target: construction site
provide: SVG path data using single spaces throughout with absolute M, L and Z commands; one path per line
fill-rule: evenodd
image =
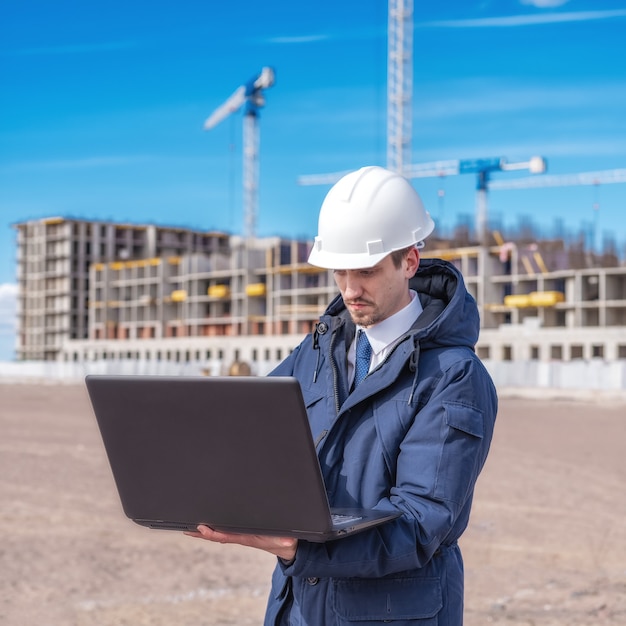
M 337 290 L 331 271 L 313 267 L 306 262 L 313 240 L 256 236 L 259 180 L 259 111 L 265 104 L 265 92 L 275 84 L 274 68 L 266 66 L 236 89 L 203 123 L 208 132 L 228 117 L 243 110 L 243 198 L 244 232 L 239 235 L 164 225 L 87 220 L 60 215 L 17 223 L 18 334 L 15 363 L 2 365 L 6 373 L 81 377 L 88 371 L 164 373 L 173 371 L 209 374 L 239 373 L 266 374 L 310 332 Z M 595 186 L 626 182 L 626 169 L 547 176 L 547 161 L 542 155 L 511 163 L 505 156 L 412 163 L 413 2 L 390 0 L 388 10 L 386 167 L 411 180 L 462 175 L 476 176 L 475 220 L 473 226 L 446 239 L 429 239 L 422 256 L 449 260 L 461 271 L 468 288 L 478 303 L 482 331 L 476 349 L 498 384 L 557 387 L 626 389 L 626 268 L 616 251 L 593 252 L 584 243 L 501 232 L 489 222 L 488 191 L 495 189 L 516 189 L 580 185 Z M 299 185 L 331 185 L 345 172 L 301 175 Z M 493 172 L 528 172 L 527 178 L 491 180 Z

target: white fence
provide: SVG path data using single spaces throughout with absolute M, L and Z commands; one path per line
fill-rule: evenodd
M 37 361 L 21 362 L 0 362 L 0 383 L 20 383 L 39 382 L 74 383 L 83 381 L 87 374 L 142 375 L 219 375 L 224 373 L 219 362 L 202 365 L 195 363 L 180 363 L 161 361 L 124 360 L 117 361 L 77 362 L 41 362 Z
M 626 395 L 626 359 L 609 362 L 599 360 L 559 362 L 519 361 L 484 361 L 485 365 L 491 374 L 498 389 L 520 389 L 557 390 L 563 392 L 595 391 L 612 392 Z M 0 383 L 80 383 L 87 374 L 154 375 L 226 375 L 229 369 L 221 361 L 181 363 L 164 361 L 144 360 L 116 360 L 111 361 L 59 362 L 0 362 Z M 277 362 L 261 361 L 254 366 L 253 374 L 265 375 L 275 366 Z
M 485 365 L 489 371 L 498 389 L 509 389 L 524 388 L 542 390 L 556 390 L 564 392 L 594 391 L 613 392 L 626 395 L 626 360 L 622 360 L 607 362 L 600 360 L 595 360 L 581 361 L 557 361 L 551 362 L 529 361 L 484 361 Z

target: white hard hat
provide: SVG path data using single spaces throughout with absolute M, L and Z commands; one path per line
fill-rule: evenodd
M 347 174 L 332 187 L 325 198 L 319 213 L 318 232 L 308 260 L 311 265 L 331 269 L 355 269 L 372 267 L 390 253 L 422 242 L 434 230 L 434 223 L 413 186 L 401 175 L 378 166 L 369 166 Z

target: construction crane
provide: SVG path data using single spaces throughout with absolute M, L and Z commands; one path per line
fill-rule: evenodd
M 243 183 L 245 234 L 246 240 L 254 237 L 256 233 L 256 219 L 258 207 L 259 155 L 259 130 L 258 121 L 260 108 L 264 106 L 265 102 L 263 91 L 275 84 L 275 73 L 272 67 L 263 67 L 260 73 L 254 76 L 240 87 L 219 107 L 205 120 L 204 130 L 210 130 L 231 114 L 238 110 L 245 104 L 243 127 Z
M 404 168 L 411 162 L 412 122 L 413 62 L 413 0 L 388 0 L 388 63 L 387 86 L 387 168 L 404 175 Z

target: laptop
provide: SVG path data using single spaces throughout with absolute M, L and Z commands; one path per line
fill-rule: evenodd
M 202 523 L 218 531 L 294 537 L 318 543 L 343 537 L 398 517 L 398 511 L 330 509 L 299 383 L 294 377 L 205 377 L 88 375 L 85 382 L 124 512 L 133 521 L 148 528 L 193 531 Z

